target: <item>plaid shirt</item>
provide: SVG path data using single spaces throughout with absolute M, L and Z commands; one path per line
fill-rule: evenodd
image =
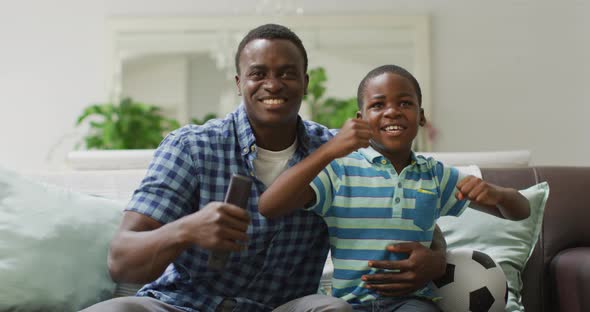
M 218 304 L 225 298 L 233 298 L 237 301 L 236 311 L 268 311 L 291 300 L 316 292 L 327 252 L 329 247 L 327 229 L 321 218 L 312 212 L 302 210 L 283 218 L 268 220 L 259 214 L 257 207 L 259 198 L 265 187 L 261 181 L 255 179 L 248 206 L 252 222 L 247 231 L 249 237 L 248 248 L 236 253 L 232 253 L 223 272 L 207 270 L 208 251 L 195 246 L 184 251 L 165 271 L 161 277 L 139 290 L 137 296 L 150 296 L 187 311 L 215 311 Z M 222 120 L 212 120 L 202 126 L 189 125 L 175 131 L 166 137 L 157 149 L 144 179 L 135 193 L 126 210 L 141 213 L 165 224 L 197 211 L 211 201 L 223 201 L 232 173 L 255 176 L 253 161 L 256 157 L 256 142 L 243 105 Z M 289 164 L 291 167 L 334 135 L 322 125 L 300 119 L 298 123 L 298 147 Z

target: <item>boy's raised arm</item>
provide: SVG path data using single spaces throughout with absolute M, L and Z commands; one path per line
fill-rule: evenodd
M 350 119 L 343 126 L 337 135 L 310 155 L 294 166 L 287 170 L 278 177 L 262 195 L 259 201 L 259 212 L 266 217 L 270 218 L 279 217 L 290 213 L 299 208 L 312 204 L 315 200 L 315 194 L 310 184 L 317 175 L 334 159 L 348 155 L 359 148 L 368 146 L 371 133 L 368 124 L 364 121 L 360 119 Z
M 528 200 L 516 190 L 512 188 L 506 188 L 492 184 L 474 176 L 467 176 L 456 185 L 458 190 L 455 195 L 460 200 L 467 198 L 472 202 L 471 207 L 478 210 L 503 218 L 513 220 L 522 220 L 527 218 L 530 214 L 530 209 Z

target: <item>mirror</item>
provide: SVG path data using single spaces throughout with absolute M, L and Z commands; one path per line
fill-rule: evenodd
M 326 96 L 345 98 L 356 96 L 357 85 L 369 70 L 382 64 L 399 64 L 414 74 L 421 84 L 424 100 L 423 107 L 430 118 L 430 46 L 429 19 L 425 16 L 388 16 L 329 16 L 229 17 L 159 18 L 114 18 L 109 20 L 109 55 L 112 72 L 107 83 L 109 96 L 113 100 L 128 96 L 142 102 L 160 106 L 168 116 L 176 118 L 183 124 L 194 118 L 203 118 L 206 114 L 213 113 L 221 117 L 234 109 L 240 102 L 234 80 L 235 71 L 234 56 L 239 42 L 248 30 L 265 23 L 278 23 L 291 28 L 302 40 L 308 52 L 309 69 L 320 66 L 325 68 L 328 79 L 326 83 Z M 417 139 L 423 141 L 420 150 L 429 150 L 429 144 L 421 136 Z M 302 105 L 301 116 L 308 118 L 307 105 Z

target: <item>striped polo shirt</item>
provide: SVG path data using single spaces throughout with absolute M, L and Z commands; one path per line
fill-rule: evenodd
M 333 161 L 310 183 L 316 194 L 316 203 L 307 209 L 314 211 L 323 217 L 329 228 L 330 240 L 334 270 L 332 285 L 332 294 L 353 304 L 376 299 L 379 295 L 372 290 L 363 288 L 362 275 L 374 273 L 378 270 L 368 267 L 368 260 L 398 260 L 408 258 L 406 253 L 391 253 L 386 250 L 386 246 L 402 242 L 415 241 L 429 247 L 431 242 L 436 221 L 440 216 L 452 215 L 459 216 L 468 204 L 466 200 L 458 201 L 454 195 L 458 181 L 463 178 L 456 168 L 446 166 L 434 159 L 412 154 L 413 161 L 398 175 L 391 162 L 378 152 L 369 147 Z M 417 296 L 433 298 L 430 287 L 415 292 Z

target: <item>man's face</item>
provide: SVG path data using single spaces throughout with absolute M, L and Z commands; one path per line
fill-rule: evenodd
M 288 40 L 278 39 L 271 40 L 265 39 L 256 39 L 246 44 L 239 57 L 240 74 L 236 76 L 238 90 L 242 96 L 249 119 L 254 128 L 292 126 L 296 124 L 299 109 L 308 84 L 308 77 L 304 69 L 304 63 L 302 54 L 294 44 Z
M 386 156 L 401 153 L 404 155 L 411 151 L 412 143 L 417 134 L 419 126 L 424 124 L 425 120 L 423 110 L 420 108 L 415 88 L 409 80 L 399 75 L 390 73 L 384 73 L 369 80 L 363 93 L 363 108 L 361 114 L 363 119 L 367 120 L 372 131 L 373 135 L 374 147 Z

